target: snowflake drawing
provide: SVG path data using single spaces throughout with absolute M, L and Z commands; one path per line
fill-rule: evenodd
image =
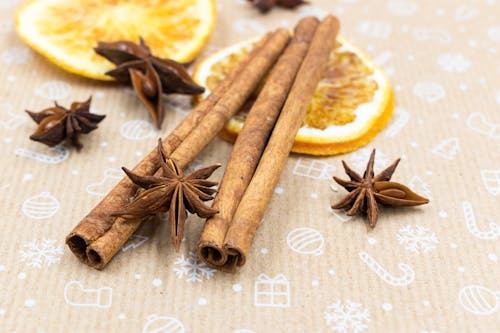
M 418 225 L 414 226 L 408 225 L 399 230 L 399 232 L 397 235 L 398 242 L 405 245 L 405 249 L 411 252 L 419 254 L 421 251 L 425 253 L 429 252 L 435 248 L 438 241 L 435 233 L 431 233 L 429 229 Z
M 370 321 L 369 311 L 362 306 L 362 304 L 353 302 L 348 300 L 344 303 L 338 301 L 328 306 L 324 313 L 324 317 L 328 326 L 334 331 L 344 333 L 359 333 L 368 327 L 367 323 Z
M 203 279 L 210 279 L 214 274 L 217 270 L 209 268 L 205 263 L 200 261 L 197 254 L 190 251 L 188 257 L 186 257 L 183 255 L 175 261 L 175 265 L 174 270 L 179 279 L 185 278 L 189 282 L 197 282 L 201 283 Z
M 456 72 L 458 73 L 467 71 L 471 65 L 471 61 L 465 57 L 461 54 L 457 53 L 447 53 L 441 54 L 438 58 L 438 63 L 441 68 L 442 69 L 449 72 Z
M 23 245 L 23 249 L 19 251 L 21 256 L 21 261 L 26 261 L 28 266 L 37 268 L 41 268 L 43 266 L 50 266 L 60 261 L 60 256 L 63 254 L 62 245 L 55 246 L 56 240 L 43 239 L 42 241 L 34 240 Z

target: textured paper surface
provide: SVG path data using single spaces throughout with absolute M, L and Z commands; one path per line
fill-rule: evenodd
M 275 10 L 262 17 L 244 1 L 218 1 L 219 16 L 216 30 L 203 55 L 278 26 L 293 26 L 300 16 L 332 12 L 342 18 L 341 34 L 365 50 L 383 67 L 394 85 L 397 109 L 388 127 L 367 147 L 346 155 L 326 158 L 291 155 L 255 240 L 247 265 L 234 275 L 215 272 L 201 265 L 192 254 L 203 224 L 197 217 L 189 217 L 186 239 L 179 254 L 173 253 L 166 224 L 161 221 L 144 226 L 102 272 L 81 264 L 63 244 L 64 237 L 122 176 L 121 166 L 132 167 L 154 147 L 158 135 L 164 136 L 180 121 L 190 107 L 181 98 L 167 98 L 167 114 L 162 131 L 156 133 L 145 108 L 129 90 L 65 73 L 25 46 L 13 31 L 13 14 L 21 1 L 0 0 L 0 140 L 1 144 L 0 205 L 2 213 L 0 239 L 0 332 L 109 332 L 220 332 L 224 333 L 301 332 L 500 332 L 500 207 L 500 94 L 498 53 L 500 49 L 499 0 L 462 1 L 360 0 L 315 0 L 296 11 Z M 393 179 L 409 185 L 432 200 L 429 205 L 412 209 L 383 209 L 376 229 L 371 231 L 361 217 L 350 219 L 329 210 L 330 202 L 344 196 L 344 189 L 331 190 L 331 175 L 342 175 L 341 158 L 361 171 L 372 147 L 378 148 L 377 170 L 399 156 L 404 157 Z M 93 111 L 108 115 L 95 132 L 81 139 L 85 148 L 80 152 L 62 147 L 52 150 L 27 138 L 36 127 L 23 110 L 40 110 L 56 99 L 65 106 L 74 100 L 83 100 L 93 94 Z M 198 165 L 227 161 L 232 145 L 216 138 L 196 161 Z

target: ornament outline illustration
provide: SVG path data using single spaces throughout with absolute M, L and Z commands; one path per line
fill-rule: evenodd
M 254 305 L 258 307 L 275 307 L 284 308 L 290 306 L 290 283 L 286 277 L 282 274 L 278 274 L 272 278 L 262 272 L 254 282 Z
M 75 280 L 67 282 L 64 288 L 64 299 L 66 303 L 71 306 L 80 307 L 110 308 L 112 304 L 112 296 L 113 292 L 112 288 L 107 286 L 103 287 L 95 288 L 85 288 L 82 282 Z M 78 295 L 82 298 L 80 301 L 71 298 L 71 293 Z M 72 295 L 73 297 L 76 295 Z
M 480 230 L 477 224 L 472 204 L 468 201 L 462 201 L 462 207 L 466 226 L 470 233 L 475 237 L 479 239 L 486 240 L 496 240 L 500 235 L 500 225 L 492 222 L 488 224 L 489 228 L 488 231 L 484 231 Z
M 413 269 L 408 265 L 404 263 L 399 263 L 398 266 L 399 270 L 403 272 L 403 274 L 397 277 L 388 272 L 384 267 L 371 256 L 366 252 L 363 251 L 359 253 L 360 259 L 378 276 L 385 282 L 390 285 L 395 286 L 401 287 L 406 286 L 410 284 L 414 281 L 415 277 L 415 273 Z

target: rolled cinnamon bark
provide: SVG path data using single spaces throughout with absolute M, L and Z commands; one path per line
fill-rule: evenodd
M 293 86 L 287 99 L 257 168 L 247 189 L 239 204 L 225 238 L 224 247 L 228 254 L 227 261 L 219 268 L 231 272 L 235 267 L 244 265 L 245 261 L 256 231 L 268 205 L 287 159 L 293 145 L 294 139 L 302 123 L 316 87 L 325 70 L 329 56 L 334 48 L 336 38 L 339 28 L 339 21 L 334 16 L 328 16 L 319 24 L 310 47 L 298 73 Z
M 262 45 L 249 55 L 244 63 L 236 68 L 230 76 L 203 102 L 184 119 L 165 140 L 164 147 L 167 152 L 173 152 L 171 156 L 181 168 L 185 168 L 213 138 L 226 122 L 238 109 L 241 105 L 235 102 L 244 99 L 240 104 L 244 103 L 264 74 L 275 61 L 286 45 L 290 37 L 286 30 L 280 29 L 266 37 Z M 121 209 L 127 204 L 129 199 L 136 193 L 137 188 L 128 178 L 124 178 L 73 230 L 66 238 L 66 242 L 74 254 L 84 263 L 98 269 L 102 269 L 108 263 L 121 247 L 138 228 L 143 221 L 126 221 L 121 218 L 112 217 L 111 213 Z M 152 151 L 133 171 L 138 174 L 145 175 L 153 175 L 159 168 L 158 157 L 156 151 Z M 182 143 L 194 133 L 187 145 Z
M 319 22 L 317 18 L 309 17 L 301 20 L 297 25 L 292 39 L 272 70 L 245 120 L 244 126 L 237 138 L 212 207 L 220 212 L 206 221 L 198 245 L 198 254 L 209 266 L 218 267 L 225 263 L 228 255 L 224 249 L 224 240 L 236 209 L 251 179 L 277 118 L 306 54 Z

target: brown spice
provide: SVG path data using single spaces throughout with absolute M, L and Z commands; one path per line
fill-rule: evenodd
M 274 6 L 279 6 L 290 9 L 294 8 L 302 4 L 305 4 L 309 2 L 302 0 L 247 0 L 249 1 L 262 13 L 266 13 L 271 10 Z
M 233 271 L 238 266 L 244 265 L 257 228 L 264 215 L 292 147 L 296 135 L 302 123 L 311 99 L 325 69 L 328 62 L 328 58 L 334 47 L 339 27 L 339 22 L 334 16 L 327 16 L 320 24 L 315 33 L 309 49 L 296 77 L 281 113 L 251 181 L 237 208 L 230 227 L 226 235 L 224 244 L 228 255 L 227 262 L 216 267 L 225 271 Z
M 415 193 L 405 186 L 398 183 L 389 181 L 391 178 L 400 160 L 399 158 L 388 167 L 378 174 L 374 176 L 374 162 L 376 150 L 374 149 L 372 152 L 363 176 L 360 175 L 349 167 L 344 161 L 342 161 L 346 174 L 350 177 L 350 181 L 343 180 L 337 177 L 333 177 L 336 182 L 350 192 L 347 196 L 337 203 L 332 206 L 333 209 L 349 209 L 345 214 L 352 216 L 362 213 L 366 213 L 370 227 L 375 228 L 378 217 L 378 203 L 391 207 L 412 206 L 427 204 L 429 200 Z
M 162 93 L 198 94 L 203 93 L 204 88 L 196 84 L 191 78 L 185 69 L 183 65 L 170 59 L 164 59 L 158 58 L 152 55 L 150 49 L 141 37 L 139 45 L 129 41 L 105 42 L 99 42 L 95 52 L 114 63 L 117 67 L 106 74 L 114 78 L 119 82 L 132 85 L 140 100 L 145 104 L 158 128 L 160 128 L 164 117 L 164 110 L 162 100 L 161 102 Z
M 237 91 L 241 81 L 248 80 L 249 73 L 258 70 L 257 76 L 267 71 L 282 51 L 289 39 L 289 35 L 287 31 L 278 30 L 265 36 L 256 49 L 250 53 L 248 58 L 236 67 L 234 71 L 216 88 L 208 98 L 203 101 L 185 118 L 163 142 L 164 151 L 173 152 L 172 157 L 180 169 L 184 169 L 216 134 L 219 127 L 223 126 L 226 117 L 215 116 L 209 121 L 216 122 L 217 126 L 206 124 L 205 116 L 211 111 L 218 102 L 231 97 L 230 93 Z M 130 236 L 138 229 L 142 222 L 141 220 L 127 221 L 121 218 L 112 217 L 111 213 L 119 210 L 126 206 L 130 197 L 134 196 L 138 188 L 129 178 L 124 178 L 67 236 L 66 242 L 74 254 L 84 263 L 97 269 L 104 268 Z M 160 168 L 156 148 L 132 170 L 135 174 L 144 175 L 152 175 Z M 181 151 L 177 152 L 180 145 L 196 127 L 198 133 L 193 138 L 203 136 L 205 143 L 194 146 L 184 145 Z M 234 104 L 235 109 L 228 113 L 236 113 L 238 105 Z M 227 101 L 221 104 L 227 107 Z M 203 119 L 204 126 L 199 126 Z M 245 95 L 238 97 L 244 99 Z M 257 82 L 260 78 L 254 78 Z M 186 149 L 190 152 L 182 152 Z
M 68 139 L 79 150 L 82 146 L 78 139 L 79 133 L 87 134 L 96 129 L 98 123 L 104 119 L 106 115 L 98 115 L 90 112 L 91 96 L 86 102 L 73 102 L 68 110 L 55 102 L 55 106 L 43 110 L 39 112 L 33 112 L 26 110 L 29 116 L 38 124 L 38 128 L 30 137 L 31 140 L 37 141 L 52 147 Z
M 200 257 L 212 267 L 219 266 L 227 261 L 227 254 L 224 248 L 224 240 L 236 209 L 251 179 L 272 130 L 301 64 L 306 54 L 315 31 L 319 23 L 318 19 L 309 17 L 301 20 L 296 27 L 294 36 L 268 77 L 265 84 L 247 116 L 244 126 L 235 143 L 213 205 L 219 212 L 206 222 L 198 244 L 198 252 Z
M 204 201 L 213 200 L 212 196 L 216 191 L 213 187 L 219 183 L 206 180 L 221 165 L 219 164 L 197 170 L 185 176 L 173 160 L 168 157 L 163 148 L 161 139 L 158 139 L 158 155 L 162 172 L 162 176 L 140 176 L 127 169 L 123 168 L 128 177 L 137 185 L 146 190 L 139 193 L 134 200 L 121 210 L 111 214 L 115 216 L 119 216 L 127 220 L 143 220 L 169 210 L 169 222 L 171 226 L 171 236 L 174 247 L 178 252 L 184 233 L 184 227 L 188 211 L 203 218 L 211 217 L 219 211 L 205 206 Z

